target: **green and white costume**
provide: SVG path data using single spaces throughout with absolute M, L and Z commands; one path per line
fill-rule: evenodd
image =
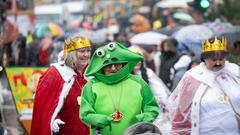
M 140 77 L 136 76 L 130 74 L 135 65 L 143 58 L 141 56 L 132 52 L 125 47 L 119 43 L 113 42 L 96 50 L 93 55 L 89 65 L 86 72 L 86 76 L 93 76 L 95 77 L 88 82 L 83 89 L 81 105 L 80 106 L 80 118 L 87 124 L 91 127 L 91 134 L 93 134 L 95 127 L 101 127 L 101 135 L 122 135 L 126 128 L 138 122 L 152 122 L 158 115 L 159 109 L 155 99 L 148 85 Z M 103 74 L 103 67 L 116 63 L 122 63 L 123 67 L 116 73 L 109 75 Z M 111 114 L 114 113 L 116 108 L 122 113 L 122 117 L 120 121 L 116 122 L 112 121 Z

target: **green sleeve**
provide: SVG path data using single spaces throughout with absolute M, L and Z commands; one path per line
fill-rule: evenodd
M 103 128 L 107 126 L 110 126 L 111 121 L 111 117 L 101 114 L 97 114 L 94 108 L 94 104 L 95 102 L 96 96 L 92 91 L 92 89 L 93 81 L 89 81 L 83 88 L 82 93 L 82 97 L 80 107 L 80 119 L 85 123 L 88 125 L 90 125 L 92 128 L 97 127 Z
M 138 121 L 147 122 L 151 122 L 155 120 L 159 113 L 160 108 L 159 107 L 154 96 L 153 95 L 153 94 L 149 86 L 148 85 L 143 79 L 139 78 L 138 82 L 141 84 L 142 88 L 141 93 L 143 98 L 142 105 L 142 113 L 136 116 L 136 119 L 137 117 Z

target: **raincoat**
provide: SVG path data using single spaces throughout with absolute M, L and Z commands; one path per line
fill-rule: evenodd
M 230 103 L 231 102 L 236 110 L 240 113 L 240 106 L 239 102 L 240 98 L 240 68 L 235 64 L 225 62 L 224 68 L 217 72 L 213 72 L 207 69 L 204 63 L 203 63 L 186 72 L 182 79 L 170 97 L 169 102 L 170 115 L 170 119 L 172 124 L 171 134 L 176 135 L 216 135 L 240 135 L 236 117 L 232 107 Z

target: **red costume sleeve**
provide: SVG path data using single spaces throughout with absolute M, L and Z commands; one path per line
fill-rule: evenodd
M 55 67 L 51 66 L 46 72 L 40 79 L 37 87 L 36 94 L 34 100 L 33 115 L 30 135 L 51 135 L 50 123 L 52 115 L 58 103 L 59 98 L 64 82 Z

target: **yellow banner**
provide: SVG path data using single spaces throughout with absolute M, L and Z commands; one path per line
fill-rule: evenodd
M 37 86 L 39 78 L 41 77 L 46 70 L 48 68 L 44 67 L 45 68 L 41 67 L 36 68 L 32 67 L 9 67 L 5 69 L 9 83 L 12 93 L 17 110 L 18 113 L 21 114 L 30 110 L 32 110 L 33 106 L 33 95 Z

